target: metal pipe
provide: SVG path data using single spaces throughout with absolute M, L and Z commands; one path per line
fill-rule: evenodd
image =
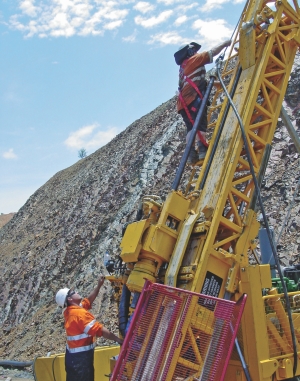
M 300 153 L 300 139 L 298 133 L 296 132 L 294 127 L 284 107 L 282 105 L 280 115 L 287 129 L 292 140 L 295 145 L 297 152 Z
M 235 343 L 236 349 L 238 353 L 242 366 L 245 376 L 247 381 L 251 381 L 251 379 L 248 367 L 246 362 L 244 356 L 237 338 L 235 338 Z M 231 293 L 227 291 L 225 291 L 224 298 L 226 300 L 231 300 Z M 232 327 L 231 328 L 232 330 Z
M 211 76 L 205 93 L 203 98 L 201 102 L 200 108 L 197 114 L 191 133 L 189 141 L 187 143 L 185 150 L 178 168 L 177 171 L 172 187 L 173 190 L 177 190 L 180 183 L 181 178 L 187 161 L 189 153 L 194 142 L 198 127 L 202 118 L 203 113 L 205 109 L 207 106 L 208 99 L 214 83 L 215 77 L 216 76 Z

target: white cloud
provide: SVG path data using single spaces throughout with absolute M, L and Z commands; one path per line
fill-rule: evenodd
M 160 33 L 153 35 L 151 35 L 151 39 L 148 42 L 148 44 L 153 44 L 158 43 L 163 46 L 166 45 L 180 45 L 184 43 L 186 43 L 186 39 L 180 36 L 177 32 L 173 31 L 174 32 Z
M 188 17 L 185 15 L 179 17 L 175 20 L 174 24 L 177 26 L 179 26 L 184 23 L 188 20 Z
M 147 2 L 141 1 L 137 3 L 133 8 L 138 11 L 144 14 L 155 9 L 155 6 Z
M 200 8 L 200 2 L 187 2 L 187 0 L 158 0 L 154 1 L 126 0 L 19 0 L 19 13 L 10 17 L 9 24 L 11 28 L 19 31 L 24 34 L 26 38 L 37 36 L 41 38 L 54 37 L 70 37 L 76 35 L 84 36 L 93 35 L 103 35 L 107 32 L 122 28 L 129 17 L 133 18 L 138 29 L 143 28 L 147 29 L 160 26 L 156 35 L 148 36 L 148 43 L 154 44 L 156 42 L 162 45 L 173 44 L 180 44 L 183 39 L 176 32 L 170 32 L 170 25 L 175 29 L 183 25 L 186 29 L 185 35 L 189 34 L 193 38 L 207 38 L 208 43 L 217 42 L 228 36 L 228 27 L 224 20 L 222 26 L 217 19 L 217 27 L 208 19 L 201 27 L 199 19 L 193 23 Z M 205 5 L 200 9 L 207 11 L 221 7 L 226 3 L 234 4 L 244 0 L 204 0 Z M 125 42 L 136 42 L 136 31 L 132 34 L 120 38 Z M 162 8 L 154 14 L 150 12 L 159 7 Z M 206 30 L 207 25 L 213 28 L 207 34 Z M 194 36 L 194 29 L 198 30 L 198 36 Z
M 127 16 L 128 12 L 128 10 L 113 10 L 109 12 L 104 14 L 104 18 L 112 20 L 123 19 Z
M 137 25 L 140 25 L 145 28 L 150 28 L 154 26 L 158 25 L 166 21 L 173 13 L 173 11 L 171 10 L 161 12 L 158 16 L 154 16 L 147 19 L 140 16 L 136 16 L 134 20 Z
M 67 13 L 59 12 L 53 18 L 49 23 L 49 29 L 51 30 L 50 34 L 55 37 L 60 36 L 64 36 L 68 37 L 74 35 L 75 33 L 75 29 L 69 22 Z M 34 35 L 37 31 L 37 29 L 34 29 Z
M 35 0 L 22 0 L 19 6 L 20 13 L 10 17 L 10 28 L 21 31 L 28 38 L 37 35 L 41 38 L 49 36 L 59 37 L 60 36 L 69 37 L 76 34 L 81 35 L 99 35 L 103 34 L 105 30 L 111 30 L 121 26 L 130 10 L 122 8 L 122 4 L 127 4 L 129 1 L 99 0 L 46 0 L 40 3 L 39 7 L 34 6 Z
M 36 16 L 39 9 L 39 8 L 34 5 L 35 1 L 36 0 L 22 0 L 19 6 L 23 13 L 29 16 L 34 17 Z
M 198 4 L 200 3 L 193 2 L 195 3 L 180 5 L 179 4 L 176 8 L 177 11 L 181 11 L 183 13 L 200 5 Z
M 123 41 L 132 43 L 136 41 L 136 38 L 138 33 L 136 29 L 135 29 L 133 33 L 130 35 L 126 37 L 123 37 L 122 39 Z
M 232 34 L 232 28 L 228 25 L 224 19 L 208 20 L 203 20 L 199 19 L 193 22 L 192 28 L 198 31 L 198 35 L 197 38 L 202 39 L 208 47 L 208 49 L 214 47 L 214 44 L 217 44 L 225 40 L 226 38 L 230 38 Z
M 157 0 L 158 3 L 162 3 L 166 5 L 174 5 L 172 4 L 183 2 L 183 0 Z
M 17 155 L 14 152 L 13 148 L 10 148 L 10 149 L 2 154 L 3 158 L 8 159 L 17 159 Z
M 205 4 L 199 9 L 203 12 L 210 12 L 213 10 L 222 8 L 222 7 L 225 3 L 232 2 L 231 0 L 206 0 Z M 242 0 L 234 0 L 233 2 L 234 4 L 241 3 L 244 1 Z
M 104 29 L 111 30 L 115 29 L 121 26 L 123 22 L 122 20 L 116 20 L 118 21 L 113 21 L 104 25 Z
M 88 150 L 96 149 L 106 144 L 110 141 L 116 136 L 119 131 L 115 127 L 111 127 L 105 130 L 106 131 L 99 130 L 99 125 L 96 123 L 89 125 L 85 126 L 76 131 L 71 133 L 64 143 L 68 148 L 75 149 L 79 149 L 83 147 Z

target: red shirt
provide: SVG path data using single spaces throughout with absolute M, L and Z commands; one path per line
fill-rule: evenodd
M 86 351 L 95 348 L 95 336 L 99 337 L 102 336 L 102 329 L 103 325 L 97 322 L 93 314 L 88 311 L 91 307 L 89 300 L 84 298 L 79 306 L 69 306 L 65 309 L 64 313 L 66 334 L 67 334 L 67 347 L 69 351 L 73 353 L 78 352 Z
M 184 61 L 180 67 L 179 78 L 179 88 L 186 104 L 189 105 L 198 95 L 194 88 L 186 81 L 184 77 L 187 76 L 198 86 L 201 80 L 205 79 L 205 72 L 206 74 L 205 65 L 214 61 L 211 52 L 206 52 L 198 53 L 189 58 Z M 184 106 L 178 97 L 177 104 L 177 110 L 178 112 L 185 107 Z

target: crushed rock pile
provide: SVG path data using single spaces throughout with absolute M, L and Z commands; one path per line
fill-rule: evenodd
M 184 149 L 185 129 L 183 122 L 176 112 L 176 101 L 174 97 L 131 125 L 108 144 L 65 170 L 59 172 L 31 196 L 26 203 L 0 231 L 1 277 L 0 282 L 1 294 L 0 327 L 0 358 L 22 360 L 32 359 L 36 356 L 63 352 L 65 345 L 65 336 L 61 312 L 54 303 L 54 296 L 59 287 L 74 286 L 82 295 L 86 295 L 96 284 L 99 274 L 106 271 L 103 266 L 103 254 L 108 250 L 112 256 L 118 255 L 122 229 L 125 224 L 134 220 L 141 197 L 147 194 L 156 194 L 164 198 L 169 192 Z M 273 142 L 273 148 L 262 189 L 262 193 L 267 213 L 277 237 L 281 229 L 291 203 L 290 217 L 285 225 L 278 247 L 283 266 L 299 260 L 300 248 L 300 194 L 293 195 L 300 177 L 299 156 L 280 118 Z M 117 308 L 110 285 L 105 282 L 93 306 L 93 313 L 109 329 L 117 334 Z M 298 53 L 285 100 L 285 105 L 296 130 L 300 132 L 300 65 Z M 106 343 L 104 339 L 99 339 L 98 344 Z

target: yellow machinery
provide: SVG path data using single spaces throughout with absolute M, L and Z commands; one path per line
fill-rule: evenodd
M 235 34 L 230 52 L 219 78 L 224 87 L 214 93 L 209 115 L 210 144 L 205 160 L 193 167 L 187 184 L 180 188 L 181 175 L 189 152 L 185 153 L 171 191 L 163 204 L 159 197 L 151 195 L 143 198 L 143 218 L 127 227 L 121 243 L 121 259 L 125 265 L 108 278 L 120 294 L 116 295 L 120 305 L 122 325 L 121 332 L 124 336 L 129 316 L 134 310 L 146 281 L 163 284 L 185 292 L 190 291 L 230 301 L 238 301 L 244 295 L 248 295 L 237 338 L 224 379 L 228 381 L 265 381 L 286 380 L 300 375 L 300 291 L 286 293 L 286 285 L 282 285 L 284 292 L 272 286 L 270 264 L 259 264 L 255 252 L 259 226 L 257 214 L 260 198 L 259 190 L 256 186 L 261 183 L 295 55 L 300 43 L 300 10 L 296 0 L 279 0 L 275 1 L 249 0 L 245 7 Z M 208 323 L 213 310 L 195 301 L 185 312 L 185 318 L 179 334 L 163 346 L 161 369 L 168 369 L 158 378 L 152 375 L 153 369 L 145 363 L 143 368 L 147 375 L 142 377 L 135 376 L 135 369 L 130 369 L 130 375 L 119 379 L 139 381 L 145 380 L 220 381 L 216 378 L 200 377 L 199 365 L 204 359 L 199 344 L 205 338 L 211 338 L 206 347 L 207 352 L 215 345 L 212 326 Z M 149 332 L 160 331 L 162 327 L 155 326 L 159 312 L 154 305 L 152 314 L 148 315 Z M 105 360 L 107 369 L 109 356 L 117 354 L 103 348 L 102 361 L 95 360 L 96 375 Z M 193 376 L 175 376 L 175 370 L 179 365 L 189 371 L 194 370 Z M 146 334 L 136 351 L 145 356 L 143 343 L 150 339 L 150 335 Z M 39 370 L 48 362 L 53 364 L 53 358 L 36 361 Z M 165 314 L 163 327 L 167 331 L 171 314 Z M 208 87 L 207 98 L 213 85 L 213 77 Z M 107 379 L 102 371 L 98 381 Z M 51 380 L 50 376 L 37 378 L 44 381 Z M 64 380 L 63 369 L 60 377 L 55 380 Z M 184 354 L 190 353 L 190 360 L 185 359 Z M 201 316 L 206 323 L 196 321 Z M 167 304 L 173 308 L 177 302 Z M 159 340 L 163 343 L 163 333 Z
M 46 357 L 37 357 L 34 362 L 33 367 L 35 380 L 40 381 L 66 381 L 65 362 L 65 353 L 60 353 L 62 354 L 57 354 Z M 95 372 L 95 381 L 107 381 L 108 379 L 106 375 L 110 375 L 111 364 L 114 356 L 118 355 L 119 351 L 119 346 L 113 346 L 109 347 L 96 347 L 94 352 Z
M 300 374 L 300 299 L 300 292 L 282 293 L 272 286 L 270 264 L 260 264 L 254 252 L 260 224 L 257 220 L 257 207 L 261 198 L 257 187 L 261 183 L 295 55 L 300 43 L 300 10 L 296 0 L 289 2 L 285 0 L 271 1 L 251 0 L 246 5 L 234 37 L 229 57 L 222 71 L 220 79 L 224 86 L 214 94 L 209 114 L 209 125 L 211 136 L 208 152 L 204 161 L 194 166 L 186 188 L 179 191 L 180 173 L 174 181 L 173 188 L 163 204 L 157 197 L 149 196 L 143 199 L 143 219 L 128 226 L 121 242 L 121 259 L 127 266 L 127 270 L 110 277 L 111 282 L 125 284 L 131 295 L 133 311 L 146 280 L 215 297 L 229 299 L 237 301 L 243 294 L 248 294 L 236 345 L 225 376 L 226 381 L 261 381 L 286 380 Z M 195 359 L 200 356 L 196 343 L 199 338 L 199 330 L 194 338 L 188 325 L 181 332 L 178 348 L 166 362 L 173 362 L 164 380 L 200 380 L 200 374 L 196 367 L 194 377 L 176 378 L 173 374 L 176 364 L 185 362 L 179 353 L 188 342 Z M 191 322 L 198 310 L 194 308 L 188 315 Z M 149 323 L 149 329 L 154 329 L 155 316 Z M 193 362 L 184 365 L 193 369 Z M 140 379 L 151 379 L 151 368 L 148 377 Z M 134 381 L 141 378 L 123 378 Z M 229 105 L 228 94 L 233 100 Z M 166 353 L 171 353 L 167 346 Z

